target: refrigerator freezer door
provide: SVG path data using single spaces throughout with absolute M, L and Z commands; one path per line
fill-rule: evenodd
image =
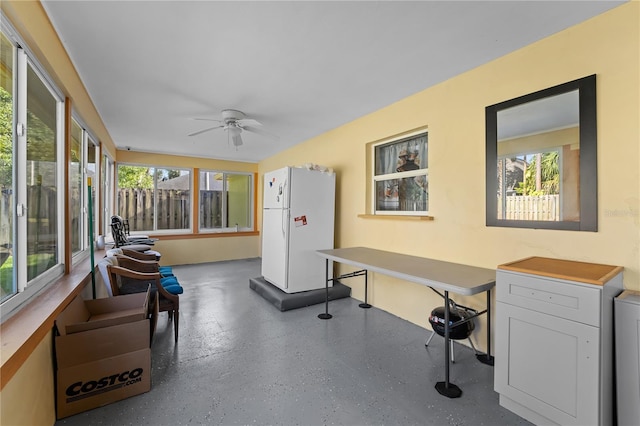
M 266 209 L 275 208 L 280 209 L 289 207 L 289 184 L 290 168 L 287 167 L 270 172 L 264 174 L 264 189 L 263 208 Z
M 263 215 L 262 238 L 262 275 L 267 281 L 283 290 L 287 291 L 288 282 L 287 278 L 288 256 L 288 219 L 289 211 L 282 209 L 263 209 Z

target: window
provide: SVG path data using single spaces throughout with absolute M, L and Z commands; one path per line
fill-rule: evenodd
M 562 160 L 562 151 L 557 149 L 531 153 L 507 156 L 498 158 L 498 219 L 519 220 L 533 220 L 560 221 L 562 216 L 560 193 L 563 185 Z
M 117 170 L 118 177 L 117 208 L 118 215 L 129 222 L 130 231 L 187 230 L 191 229 L 191 199 L 190 195 L 191 181 L 191 175 L 189 170 L 152 167 L 148 166 L 118 165 Z
M 83 166 L 84 146 L 83 139 L 84 137 L 83 130 L 76 120 L 72 119 L 71 132 L 71 149 L 69 162 L 70 200 L 71 228 L 71 239 L 72 253 L 75 254 L 84 249 L 84 212 L 83 208 L 86 197 L 84 193 L 83 172 Z
M 397 140 L 384 142 L 374 146 L 374 174 L 373 178 L 374 202 L 373 210 L 375 214 L 416 215 L 426 216 L 429 210 L 428 201 L 428 143 L 427 132 Z
M 96 199 L 97 185 L 96 179 L 97 148 L 95 143 L 89 135 L 88 131 L 83 128 L 76 119 L 72 119 L 70 145 L 69 174 L 70 188 L 69 188 L 71 223 L 71 236 L 72 254 L 75 256 L 88 248 L 88 229 L 88 215 L 89 209 L 87 195 L 88 189 L 88 178 L 92 179 L 91 191 L 92 195 L 92 229 L 95 235 L 96 213 L 95 205 Z
M 102 155 L 101 168 L 101 195 L 102 193 L 103 218 L 101 234 L 106 237 L 111 235 L 110 219 L 113 211 L 113 196 L 112 185 L 114 173 L 114 161 L 106 154 Z
M 63 231 L 62 227 L 64 191 L 62 186 L 63 106 L 62 96 L 49 81 L 25 49 L 20 47 L 14 32 L 3 19 L 0 46 L 0 166 L 0 283 L 3 318 L 40 289 L 62 274 Z
M 232 232 L 253 230 L 253 174 L 212 171 L 201 171 L 199 175 L 199 230 L 204 231 L 221 231 Z
M 15 271 L 13 267 L 14 215 L 15 209 L 13 179 L 13 141 L 14 137 L 13 128 L 13 72 L 15 68 L 14 55 L 14 47 L 5 35 L 0 32 L 0 59 L 2 67 L 0 69 L 0 195 L 0 265 L 1 301 L 18 292 L 15 277 Z
M 58 263 L 58 243 L 61 239 L 58 230 L 58 154 L 58 100 L 49 90 L 30 64 L 27 71 L 27 119 L 26 123 L 27 147 L 26 182 L 27 186 L 26 213 L 28 218 L 27 231 L 28 281 L 34 278 Z
M 99 221 L 99 207 L 98 202 L 100 191 L 100 184 L 97 180 L 97 174 L 100 157 L 100 150 L 98 145 L 92 137 L 86 131 L 85 133 L 87 136 L 86 141 L 87 151 L 86 164 L 86 177 L 91 179 L 91 209 L 92 217 L 89 219 L 92 220 L 91 227 L 94 236 L 92 243 L 100 232 L 97 228 Z M 89 183 L 85 182 L 85 189 Z M 88 239 L 88 231 L 86 234 Z

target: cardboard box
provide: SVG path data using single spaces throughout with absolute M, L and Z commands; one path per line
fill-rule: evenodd
M 145 392 L 149 391 L 151 386 L 150 323 L 148 316 L 149 292 L 86 301 L 78 297 L 62 312 L 56 320 L 55 352 L 57 369 L 56 373 L 57 417 L 59 419 Z

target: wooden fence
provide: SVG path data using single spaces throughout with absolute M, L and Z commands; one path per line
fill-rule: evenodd
M 129 220 L 130 231 L 146 231 L 154 229 L 154 191 L 138 189 L 119 189 L 117 195 L 118 215 Z M 157 229 L 188 229 L 190 225 L 190 200 L 189 191 L 185 190 L 165 189 L 158 189 L 156 193 L 157 217 Z
M 555 195 L 529 196 L 507 196 L 505 202 L 505 216 L 502 212 L 503 207 L 502 198 L 498 196 L 498 218 L 510 220 L 529 220 L 552 221 L 560 221 L 560 208 L 559 195 Z
M 222 197 L 223 191 L 204 190 L 200 190 L 200 209 L 199 213 L 200 221 L 200 227 L 206 229 L 221 228 L 223 225 L 222 211 L 223 213 L 222 204 L 223 199 Z
M 27 187 L 27 201 L 26 205 L 27 225 L 27 234 L 30 240 L 37 241 L 41 247 L 43 244 L 56 245 L 57 235 L 57 193 L 55 188 L 36 185 Z M 10 243 L 13 224 L 13 218 L 15 206 L 13 204 L 13 194 L 9 191 L 3 191 L 0 200 L 0 213 L 3 218 L 2 225 L 0 228 L 0 246 L 5 246 Z
M 31 280 L 52 267 L 59 262 L 57 254 L 58 240 L 58 208 L 56 188 L 39 185 L 27 186 L 26 216 L 27 220 L 27 233 L 26 246 L 28 258 L 27 263 L 27 280 Z M 15 293 L 13 277 L 13 232 L 15 208 L 13 192 L 9 189 L 3 187 L 0 198 L 0 268 L 0 299 L 4 300 L 6 296 Z
M 40 250 L 35 246 L 29 245 L 29 251 L 39 252 L 46 246 L 55 246 L 57 222 L 57 194 L 55 188 L 40 186 L 31 186 L 27 188 L 28 207 L 28 233 L 31 242 L 36 237 L 39 241 Z M 118 214 L 128 220 L 132 231 L 147 231 L 153 229 L 154 211 L 153 190 L 121 189 L 117 195 Z M 189 191 L 181 190 L 157 190 L 158 200 L 157 204 L 158 218 L 157 229 L 188 229 L 190 225 L 190 200 Z M 202 227 L 213 228 L 222 227 L 222 191 L 200 191 L 200 219 Z M 13 224 L 13 194 L 9 191 L 2 191 L 0 198 L 0 214 L 3 220 L 0 226 L 0 248 L 7 250 L 11 245 L 11 236 Z M 76 241 L 78 230 L 77 222 L 79 218 L 75 213 L 72 217 L 73 225 L 71 231 L 73 235 L 72 241 Z M 71 196 L 70 203 L 75 204 L 79 202 L 79 195 L 76 190 Z

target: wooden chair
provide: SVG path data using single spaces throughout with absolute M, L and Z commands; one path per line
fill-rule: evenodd
M 174 276 L 173 271 L 171 266 L 160 266 L 154 254 L 148 254 L 132 250 L 122 249 L 122 254 L 115 254 L 116 258 L 121 259 L 127 263 L 127 268 L 142 272 L 159 272 L 163 277 Z
M 109 280 L 113 296 L 142 292 L 146 291 L 150 283 L 153 299 L 157 293 L 157 312 L 168 312 L 169 317 L 174 323 L 174 334 L 175 342 L 178 342 L 179 318 L 179 296 L 166 290 L 161 281 L 162 277 L 159 272 L 142 272 L 127 268 L 125 265 L 134 265 L 125 259 L 118 258 L 118 266 L 112 265 L 107 266 Z M 142 269 L 146 268 L 151 269 L 153 265 L 139 267 Z
M 121 249 L 123 254 L 130 257 L 138 260 L 151 261 L 157 261 L 157 258 L 155 254 L 151 253 L 144 253 L 139 251 L 127 249 L 123 247 Z

